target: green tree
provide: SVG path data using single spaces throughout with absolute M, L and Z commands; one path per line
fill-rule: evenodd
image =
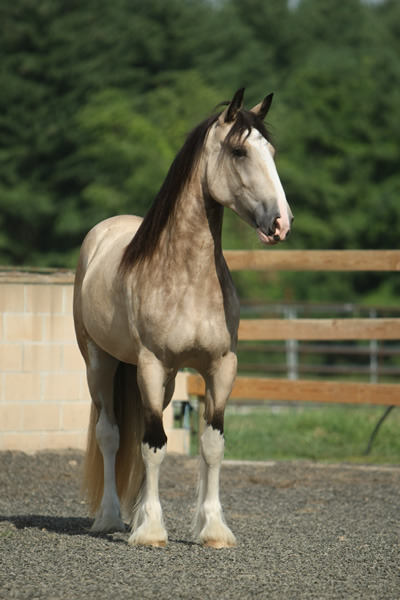
M 60 2 L 49 0 L 20 0 L 0 4 L 2 31 L 0 38 L 0 263 L 72 266 L 84 234 L 100 219 L 121 212 L 145 213 L 186 133 L 220 101 L 229 98 L 237 87 L 246 85 L 246 104 L 249 108 L 271 90 L 277 94 L 269 117 L 277 148 L 278 169 L 296 220 L 287 248 L 396 248 L 400 185 L 398 108 L 400 104 L 399 35 L 399 1 L 387 0 L 373 5 L 360 0 L 301 0 L 296 4 L 273 0 L 146 0 L 87 0 Z M 398 294 L 396 278 L 360 275 L 354 283 L 337 276 L 280 274 L 262 276 L 243 275 L 240 294 L 273 298 L 328 299 L 361 299 L 392 301 Z M 255 234 L 235 216 L 227 213 L 224 226 L 225 247 L 259 247 Z
M 282 142 L 280 168 L 288 197 L 292 204 L 296 219 L 291 245 L 296 247 L 321 249 L 326 248 L 340 249 L 353 248 L 376 249 L 397 248 L 397 233 L 391 224 L 400 220 L 400 207 L 397 200 L 400 186 L 400 179 L 397 166 L 400 159 L 400 133 L 396 108 L 399 104 L 400 74 L 397 49 L 391 44 L 385 44 L 386 29 L 380 19 L 377 23 L 371 8 L 355 1 L 347 3 L 319 3 L 314 0 L 304 0 L 299 7 L 299 23 L 310 30 L 307 37 L 320 40 L 295 67 L 284 92 L 284 103 L 280 106 L 279 126 Z M 333 274 L 322 276 L 321 285 L 317 287 L 318 276 L 308 273 L 304 278 L 292 275 L 286 277 L 301 299 L 306 300 L 318 290 L 318 299 L 351 299 L 393 301 L 398 291 L 395 277 L 362 275 L 353 278 L 353 283 Z M 306 40 L 299 40 L 300 48 L 306 45 Z
M 172 0 L 166 12 L 166 3 L 153 0 L 148 3 L 117 0 L 111 4 L 105 1 L 85 0 L 81 2 L 55 3 L 50 0 L 18 0 L 14 3 L 3 3 L 0 8 L 0 17 L 3 32 L 0 41 L 1 74 L 0 121 L 0 261 L 4 263 L 55 265 L 69 264 L 88 227 L 90 213 L 94 217 L 93 200 L 102 196 L 102 206 L 98 210 L 99 214 L 105 214 L 106 195 L 94 191 L 102 180 L 105 157 L 88 157 L 88 142 L 82 135 L 94 136 L 95 132 L 88 119 L 86 130 L 83 122 L 76 118 L 88 106 L 92 125 L 96 120 L 93 110 L 104 110 L 94 99 L 98 93 L 111 88 L 136 101 L 147 91 L 158 86 L 158 74 L 193 61 L 193 54 L 186 52 L 196 35 L 185 38 L 184 24 L 189 24 L 192 16 L 214 11 L 207 3 L 188 5 L 182 0 Z M 142 198 L 146 189 L 154 192 L 157 174 L 165 170 L 165 152 L 156 159 L 155 151 L 162 143 L 155 144 L 155 135 L 147 135 L 148 140 L 142 147 L 142 163 L 128 187 L 138 187 L 136 196 Z M 110 199 L 121 198 L 121 188 L 108 179 Z M 119 138 L 123 146 L 126 138 L 115 135 L 114 151 Z M 202 27 L 196 19 L 190 30 Z M 140 116 L 136 115 L 136 127 L 141 128 Z M 107 200 L 110 212 L 115 202 Z M 143 166 L 147 157 L 150 166 Z M 86 155 L 81 151 L 86 145 Z M 168 24 L 163 20 L 167 14 Z

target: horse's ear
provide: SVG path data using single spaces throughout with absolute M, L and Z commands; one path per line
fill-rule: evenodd
M 273 97 L 273 93 L 270 93 L 269 95 L 265 97 L 263 101 L 257 105 L 252 109 L 251 110 L 252 113 L 256 114 L 261 121 L 263 121 L 269 111 L 272 101 Z
M 245 88 L 244 87 L 237 90 L 232 100 L 227 108 L 224 112 L 224 119 L 225 123 L 229 123 L 234 121 L 238 113 L 242 106 Z

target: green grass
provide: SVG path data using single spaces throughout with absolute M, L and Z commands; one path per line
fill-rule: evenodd
M 369 439 L 376 424 L 385 411 L 385 407 L 327 405 L 321 407 L 299 405 L 295 407 L 279 407 L 278 410 L 269 406 L 244 410 L 231 406 L 227 411 L 225 421 L 225 430 L 226 444 L 225 459 L 271 460 L 313 460 L 334 462 L 387 463 L 400 464 L 400 408 L 393 409 L 381 426 L 368 457 L 364 455 Z

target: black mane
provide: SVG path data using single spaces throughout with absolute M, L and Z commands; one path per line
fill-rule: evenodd
M 177 200 L 188 182 L 199 159 L 207 133 L 212 125 L 216 122 L 220 115 L 219 113 L 210 116 L 193 129 L 187 138 L 183 146 L 176 156 L 160 189 L 152 205 L 143 220 L 138 230 L 124 251 L 120 265 L 121 272 L 125 274 L 135 265 L 152 256 L 157 247 L 159 238 L 168 223 L 170 216 L 173 215 Z M 249 136 L 252 128 L 256 128 L 269 142 L 271 137 L 263 122 L 253 112 L 242 109 L 238 113 L 234 123 L 226 139 L 226 143 L 233 144 L 240 142 L 244 135 Z

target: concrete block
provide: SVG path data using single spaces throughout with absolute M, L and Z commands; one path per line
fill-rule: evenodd
M 21 451 L 30 454 L 42 449 L 41 433 L 24 432 L 5 433 L 0 436 L 0 450 Z
M 25 312 L 38 314 L 47 313 L 55 314 L 63 312 L 63 286 L 60 285 L 38 284 L 36 285 L 26 285 L 25 298 Z
M 0 312 L 22 313 L 24 310 L 24 294 L 25 286 L 22 284 L 1 284 L 0 305 Z
M 21 426 L 21 421 L 22 409 L 21 405 L 17 403 L 13 404 L 6 403 L 8 404 L 0 404 L 0 432 L 9 431 L 16 431 L 20 430 Z
M 86 371 L 83 373 L 81 373 L 80 378 L 80 383 L 79 400 L 84 400 L 91 401 L 91 397 L 89 392 L 88 383 L 87 385 Z
M 44 317 L 33 313 L 27 314 L 6 313 L 4 316 L 4 338 L 6 342 L 39 342 L 43 340 L 43 321 Z
M 35 403 L 33 404 L 29 404 L 23 405 L 22 424 L 22 431 L 56 431 L 60 429 L 60 408 L 58 404 L 42 403 Z
M 52 372 L 54 373 L 47 373 L 43 374 L 43 400 L 48 402 L 52 401 L 56 402 L 63 401 L 75 401 L 79 399 L 80 389 L 80 374 L 78 373 Z
M 58 315 L 50 314 L 44 316 L 44 339 L 49 342 L 75 342 L 76 340 L 72 315 Z
M 37 402 L 42 400 L 42 376 L 40 372 L 31 372 L 25 373 L 21 372 L 17 373 L 11 372 L 3 374 L 4 385 L 3 394 L 3 402 Z
M 63 306 L 62 310 L 63 314 L 68 314 L 72 315 L 73 313 L 73 292 L 74 290 L 73 285 L 64 285 L 63 288 Z
M 30 344 L 26 343 L 24 346 L 23 359 L 23 371 L 45 371 L 61 370 L 61 346 L 58 344 L 45 344 L 47 343 Z
M 76 342 L 66 343 L 61 345 L 62 365 L 62 369 L 66 371 L 85 371 L 86 373 L 86 368 L 84 360 L 79 350 L 78 346 Z
M 61 406 L 61 429 L 65 431 L 74 430 L 86 430 L 89 424 L 90 408 L 90 402 L 77 402 L 63 403 Z
M 19 343 L 13 344 L 9 344 L 5 343 L 0 345 L 0 371 L 18 371 L 22 370 L 23 358 L 23 345 Z
M 84 450 L 86 447 L 86 432 L 69 432 L 59 431 L 57 432 L 45 432 L 41 435 L 40 444 L 40 449 L 45 450 L 73 449 Z
M 167 430 L 166 434 L 168 438 L 167 445 L 167 452 L 172 453 L 189 454 L 190 450 L 190 436 L 189 431 L 181 429 L 176 429 L 172 430 Z

